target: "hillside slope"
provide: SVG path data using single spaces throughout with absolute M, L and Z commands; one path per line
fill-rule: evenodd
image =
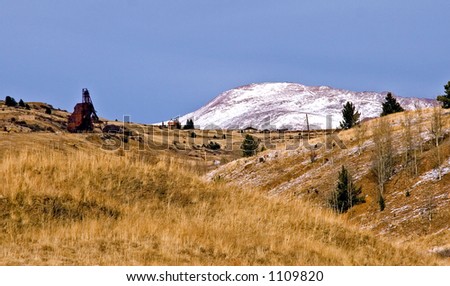
M 328 200 L 332 191 L 336 186 L 338 172 L 342 165 L 349 169 L 357 185 L 361 186 L 367 203 L 354 207 L 344 216 L 361 228 L 371 230 L 377 235 L 405 242 L 420 243 L 424 251 L 430 251 L 434 249 L 447 249 L 447 254 L 450 247 L 450 164 L 450 111 L 443 115 L 444 126 L 439 149 L 442 179 L 438 180 L 435 143 L 430 132 L 432 111 L 428 110 L 422 113 L 423 122 L 419 122 L 419 113 L 410 113 L 413 119 L 413 132 L 420 132 L 420 140 L 416 136 L 413 140 L 417 155 L 417 174 L 413 174 L 405 162 L 404 130 L 403 123 L 405 118 L 403 113 L 391 115 L 386 118 L 393 129 L 394 173 L 385 186 L 385 194 L 386 210 L 380 211 L 377 201 L 378 187 L 373 168 L 374 140 L 373 129 L 381 119 L 375 119 L 364 123 L 363 128 L 367 130 L 358 143 L 358 127 L 338 134 L 345 146 L 345 150 L 336 146 L 332 149 L 319 148 L 313 151 L 302 145 L 294 150 L 279 149 L 265 151 L 252 158 L 243 158 L 222 166 L 208 174 L 207 178 L 213 180 L 221 180 L 230 184 L 257 191 L 270 197 L 282 197 L 288 200 L 308 201 L 324 209 L 328 209 Z M 312 145 L 324 143 L 325 138 L 317 138 L 308 143 Z M 422 141 L 422 152 L 418 145 Z
M 260 157 L 227 162 L 239 154 L 242 134 L 235 132 L 227 133 L 224 140 L 217 132 L 179 131 L 135 124 L 126 125 L 133 133 L 125 144 L 120 136 L 117 146 L 114 137 L 101 133 L 69 134 L 52 121 L 64 120 L 64 111 L 57 111 L 47 118 L 42 108 L 29 111 L 5 108 L 1 114 L 8 125 L 12 117 L 35 115 L 19 120 L 26 122 L 5 131 L 0 130 L 0 172 L 2 176 L 0 187 L 0 241 L 2 245 L 0 264 L 5 265 L 279 265 L 450 265 L 444 254 L 448 248 L 442 241 L 448 241 L 448 201 L 444 195 L 448 193 L 448 173 L 439 181 L 433 181 L 429 159 L 433 150 L 428 145 L 421 160 L 420 176 L 408 185 L 417 184 L 408 199 L 411 206 L 427 206 L 422 195 L 431 186 L 437 186 L 431 211 L 417 216 L 407 208 L 400 209 L 393 205 L 394 196 L 405 198 L 402 190 L 387 193 L 388 210 L 397 209 L 392 212 L 378 213 L 369 187 L 363 186 L 368 202 L 355 208 L 348 215 L 338 216 L 322 205 L 328 189 L 334 185 L 335 166 L 341 163 L 349 164 L 352 171 L 365 170 L 367 151 L 356 156 L 352 130 L 339 134 L 350 149 L 330 152 L 332 159 L 319 153 L 315 164 L 308 163 L 309 153 L 299 150 L 282 151 L 280 133 L 263 135 L 279 143 L 276 150 L 267 150 L 261 162 Z M 230 145 L 232 150 L 208 150 L 200 144 L 211 140 Z M 364 171 L 357 177 L 358 183 L 373 182 Z M 207 171 L 218 166 L 212 162 L 223 159 L 223 166 L 204 178 Z M 29 129 L 25 125 L 51 126 L 55 130 Z M 448 137 L 441 149 L 448 158 Z M 405 231 L 389 228 L 390 224 L 404 226 Z M 365 149 L 370 150 L 370 135 L 367 135 Z M 417 231 L 404 220 L 413 222 L 422 232 Z M 429 213 L 433 213 L 431 222 L 423 223 Z M 411 230 L 415 236 L 408 240 L 405 233 Z M 292 136 L 291 143 L 298 140 L 298 136 Z M 198 134 L 194 139 L 190 137 L 191 132 Z M 397 184 L 406 180 L 391 180 Z
M 11 143 L 13 148 L 0 153 L 0 172 L 3 177 L 0 187 L 0 239 L 2 246 L 0 261 L 2 265 L 288 265 L 440 265 L 446 262 L 433 255 L 422 252 L 413 247 L 398 245 L 373 236 L 370 231 L 360 230 L 334 214 L 317 208 L 306 202 L 270 198 L 219 182 L 206 182 L 199 175 L 197 165 L 169 156 L 147 156 L 136 150 L 119 154 L 91 148 L 74 148 L 70 144 L 55 145 L 52 136 L 46 141 L 36 139 L 32 150 L 22 146 L 22 142 L 30 139 L 25 135 Z
M 38 102 L 28 102 L 29 109 L 18 107 L 9 107 L 0 102 L 0 132 L 18 132 L 22 133 L 35 132 L 66 132 L 67 124 L 67 118 L 71 114 L 64 110 L 54 108 L 49 104 Z M 47 109 L 50 110 L 50 114 L 45 113 Z
M 0 146 L 14 146 L 14 141 L 26 137 L 31 138 L 22 143 L 32 148 L 34 140 L 40 141 L 49 136 L 55 140 L 75 146 L 81 146 L 90 145 L 107 150 L 116 150 L 131 147 L 159 154 L 171 153 L 189 160 L 206 160 L 211 166 L 215 160 L 228 161 L 235 159 L 239 154 L 225 150 L 226 141 L 221 134 L 206 131 L 194 130 L 174 130 L 157 126 L 136 123 L 112 121 L 102 118 L 100 123 L 96 123 L 93 132 L 75 134 L 67 132 L 67 124 L 70 113 L 64 110 L 58 109 L 49 104 L 40 102 L 28 102 L 29 109 L 21 107 L 9 107 L 0 102 L 0 135 L 6 135 L 0 142 Z M 222 148 L 215 150 L 208 148 L 208 144 L 213 141 L 219 142 Z M 108 132 L 106 126 L 114 126 L 113 130 L 121 130 L 118 132 Z M 46 110 L 50 110 L 50 114 L 47 114 Z M 235 136 L 230 133 L 230 137 Z

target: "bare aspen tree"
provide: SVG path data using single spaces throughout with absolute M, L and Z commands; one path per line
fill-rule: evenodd
M 408 170 L 411 174 L 417 175 L 417 160 L 416 156 L 417 154 L 416 149 L 414 145 L 413 138 L 414 138 L 413 131 L 413 122 L 412 113 L 409 111 L 404 111 L 404 117 L 402 123 L 402 144 L 405 150 L 403 160 L 403 164 Z
M 430 132 L 432 136 L 435 147 L 434 150 L 435 168 L 437 169 L 438 175 L 438 180 L 441 180 L 442 176 L 441 163 L 442 165 L 442 158 L 440 145 L 440 141 L 443 136 L 443 121 L 442 110 L 439 106 L 435 106 L 432 113 L 431 128 Z
M 365 137 L 367 132 L 367 125 L 362 123 L 359 123 L 355 128 L 355 134 L 357 143 L 358 151 L 358 155 L 361 155 L 362 151 L 363 148 L 362 148 L 365 141 Z
M 332 129 L 333 129 L 332 122 L 332 117 L 331 115 L 327 115 L 326 118 L 326 130 L 324 146 L 324 151 L 325 153 L 324 158 L 327 157 L 329 161 L 332 165 L 334 164 L 333 151 L 335 144 L 331 142 L 329 134 L 333 132 Z
M 424 140 L 422 136 L 423 128 L 424 117 L 422 108 L 418 105 L 416 105 L 416 115 L 415 125 L 417 133 L 417 137 L 415 139 L 419 148 L 420 154 L 424 153 L 423 152 L 423 146 Z
M 385 189 L 385 185 L 391 176 L 393 172 L 393 158 L 392 135 L 392 129 L 387 119 L 382 117 L 375 123 L 373 133 L 373 138 L 375 147 L 372 160 L 373 165 L 372 169 L 377 179 L 378 191 L 378 201 L 381 211 L 383 211 L 385 207 L 384 195 Z
M 432 222 L 435 211 L 436 205 L 435 205 L 433 196 L 431 192 L 430 192 L 428 196 L 428 198 L 425 209 L 426 212 L 425 213 L 431 227 L 431 222 Z
M 416 148 L 414 148 L 413 153 L 413 173 L 416 177 L 418 174 L 418 149 Z

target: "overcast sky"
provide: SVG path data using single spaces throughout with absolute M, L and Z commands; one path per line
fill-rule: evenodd
M 249 83 L 286 81 L 312 85 L 324 85 L 357 91 L 393 91 L 396 95 L 434 98 L 443 92 L 443 85 L 450 80 L 450 1 L 397 1 L 393 0 L 361 1 L 241 0 L 120 0 L 77 0 L 71 1 L 51 0 L 0 0 L 0 99 L 8 95 L 26 101 L 44 101 L 71 112 L 75 104 L 81 100 L 81 88 L 88 88 L 100 116 L 115 120 L 130 114 L 132 121 L 147 123 L 158 122 L 193 111 L 207 103 L 223 91 Z

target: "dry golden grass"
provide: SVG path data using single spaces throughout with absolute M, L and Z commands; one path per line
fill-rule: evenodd
M 291 201 L 280 198 L 267 198 L 256 192 L 228 186 L 222 182 L 206 182 L 198 175 L 197 166 L 168 156 L 155 158 L 139 156 L 132 152 L 119 157 L 116 153 L 82 149 L 49 148 L 48 142 L 46 146 L 32 150 L 17 145 L 9 151 L 0 152 L 0 173 L 2 177 L 0 188 L 0 264 L 5 265 L 434 265 L 444 263 L 437 257 L 385 241 L 367 232 L 358 230 L 332 213 L 318 209 L 301 200 Z
M 257 158 L 245 159 L 241 169 L 230 166 L 233 176 L 225 173 L 217 182 L 207 182 L 201 177 L 210 167 L 211 160 L 231 160 L 240 155 L 240 151 L 216 153 L 202 150 L 183 150 L 183 145 L 189 145 L 189 131 L 181 131 L 178 138 L 172 130 L 156 131 L 152 138 L 148 138 L 150 147 L 159 147 L 165 139 L 169 144 L 169 150 L 148 150 L 137 152 L 137 142 L 130 142 L 131 151 L 103 151 L 98 147 L 103 143 L 98 135 L 35 133 L 0 134 L 0 265 L 275 265 L 431 265 L 450 264 L 449 260 L 427 251 L 434 246 L 450 248 L 448 221 L 450 215 L 442 198 L 440 207 L 434 209 L 432 223 L 421 217 L 403 222 L 403 216 L 390 211 L 408 204 L 420 208 L 426 206 L 430 188 L 436 196 L 448 193 L 448 174 L 441 181 L 424 184 L 413 190 L 411 197 L 405 197 L 404 190 L 416 181 L 400 170 L 388 184 L 387 212 L 379 213 L 372 195 L 376 186 L 367 171 L 371 148 L 366 146 L 361 155 L 349 152 L 356 147 L 354 130 L 343 131 L 339 136 L 348 147 L 347 151 L 336 149 L 326 152 L 318 152 L 318 161 L 309 163 L 309 152 L 256 164 Z M 367 203 L 356 207 L 347 215 L 339 216 L 318 207 L 334 186 L 338 167 L 343 163 L 355 174 L 365 174 L 357 178 L 367 196 Z M 430 171 L 433 149 L 420 154 L 419 174 Z M 198 135 L 193 143 L 199 145 L 210 140 L 216 141 L 225 146 L 226 140 L 214 138 L 214 132 Z M 284 196 L 268 198 L 265 193 L 288 183 Z M 0 121 L 29 113 L 15 110 L 0 113 Z M 401 114 L 389 116 L 396 133 L 401 132 Z M 238 149 L 243 135 L 233 132 L 231 141 Z M 442 154 L 448 158 L 450 151 L 450 143 L 447 138 L 442 147 Z M 32 110 L 39 125 L 44 116 L 41 111 Z M 54 121 L 65 117 L 64 112 L 57 111 L 50 119 Z M 365 142 L 371 139 L 371 126 L 376 121 L 369 121 Z M 373 231 L 361 231 L 356 225 L 370 226 Z M 305 174 L 311 174 L 295 184 L 288 185 Z M 429 121 L 423 120 L 423 131 L 430 127 Z M 429 118 L 430 111 L 424 111 L 424 117 Z M 234 186 L 225 183 L 231 177 Z M 321 138 L 315 138 L 312 143 L 320 142 Z M 409 240 L 408 244 L 399 242 Z
M 211 177 L 219 177 L 226 182 L 246 188 L 256 190 L 263 194 L 282 197 L 287 200 L 308 201 L 317 207 L 328 208 L 328 201 L 331 192 L 335 189 L 338 172 L 343 164 L 350 171 L 357 185 L 362 187 L 366 202 L 351 209 L 345 216 L 352 223 L 362 228 L 371 230 L 374 234 L 399 243 L 406 244 L 425 253 L 437 247 L 450 249 L 448 242 L 450 238 L 450 175 L 447 171 L 440 181 L 430 177 L 424 180 L 423 176 L 430 173 L 436 167 L 435 148 L 430 134 L 432 110 L 422 110 L 423 119 L 420 127 L 423 138 L 423 152 L 417 151 L 417 175 L 413 175 L 404 163 L 404 142 L 402 142 L 404 113 L 394 114 L 386 117 L 393 129 L 394 161 L 395 172 L 385 186 L 386 190 L 385 195 L 386 209 L 381 212 L 377 200 L 377 181 L 372 169 L 372 155 L 374 148 L 372 130 L 378 119 L 368 121 L 363 124 L 367 127 L 360 154 L 358 150 L 358 144 L 356 130 L 352 129 L 340 132 L 339 137 L 347 147 L 346 149 L 335 148 L 331 150 L 321 149 L 317 151 L 318 156 L 315 162 L 310 162 L 310 152 L 305 147 L 289 152 L 269 150 L 263 155 L 271 155 L 268 160 L 260 162 L 259 158 L 240 159 L 216 170 Z M 441 163 L 447 167 L 450 159 L 450 112 L 444 110 L 443 122 L 446 134 L 440 144 Z M 418 133 L 418 112 L 411 112 L 414 120 L 414 131 Z M 415 136 L 414 143 L 418 141 Z

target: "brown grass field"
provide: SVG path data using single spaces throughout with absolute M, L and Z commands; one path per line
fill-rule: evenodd
M 343 152 L 335 149 L 333 165 L 322 167 L 324 159 L 302 165 L 309 155 L 300 152 L 294 156 L 283 156 L 281 152 L 277 160 L 259 164 L 255 163 L 256 158 L 238 160 L 224 165 L 212 173 L 209 161 L 215 158 L 212 153 L 206 161 L 175 150 L 163 151 L 147 150 L 113 151 L 101 150 L 89 134 L 19 133 L 0 133 L 0 265 L 450 265 L 449 257 L 429 251 L 432 246 L 449 246 L 448 201 L 436 207 L 432 223 L 410 220 L 413 225 L 399 224 L 404 230 L 385 231 L 389 219 L 393 224 L 402 214 L 394 217 L 395 187 L 388 185 L 388 209 L 384 214 L 377 211 L 371 196 L 374 187 L 369 174 L 356 179 L 358 184 L 364 184 L 367 202 L 344 215 L 337 215 L 324 206 L 322 194 L 334 187 L 337 171 L 342 163 L 353 162 L 352 171 L 363 165 L 364 157 L 337 156 Z M 270 195 L 270 191 L 306 173 L 319 169 L 324 171 L 320 174 L 313 173 L 307 183 L 292 186 L 279 195 Z M 449 173 L 441 181 L 419 186 L 418 193 L 435 184 L 437 192 L 449 193 Z M 423 155 L 420 168 L 422 174 L 430 169 L 431 149 Z M 414 232 L 413 239 L 407 239 L 412 227 L 434 224 L 423 232 Z M 348 146 L 354 147 L 352 131 L 346 131 L 341 136 Z M 321 190 L 320 197 L 301 196 L 312 186 Z M 406 185 L 408 181 L 400 173 L 389 184 Z M 443 154 L 448 161 L 449 153 L 448 137 L 443 145 Z M 417 204 L 423 203 L 421 196 L 413 193 Z M 237 154 L 221 155 L 230 160 Z M 398 204 L 407 204 L 404 198 L 398 200 Z
M 0 225 L 3 230 L 0 238 L 2 246 L 0 262 L 5 265 L 248 265 L 431 265 L 442 263 L 435 257 L 375 237 L 367 232 L 361 231 L 329 212 L 319 210 L 301 201 L 292 202 L 280 199 L 269 199 L 247 190 L 228 187 L 224 184 L 204 182 L 190 167 L 168 157 L 159 158 L 150 162 L 109 154 L 87 154 L 79 151 L 66 154 L 52 150 L 22 151 L 17 154 L 3 154 L 0 168 L 3 178 L 0 214 Z

